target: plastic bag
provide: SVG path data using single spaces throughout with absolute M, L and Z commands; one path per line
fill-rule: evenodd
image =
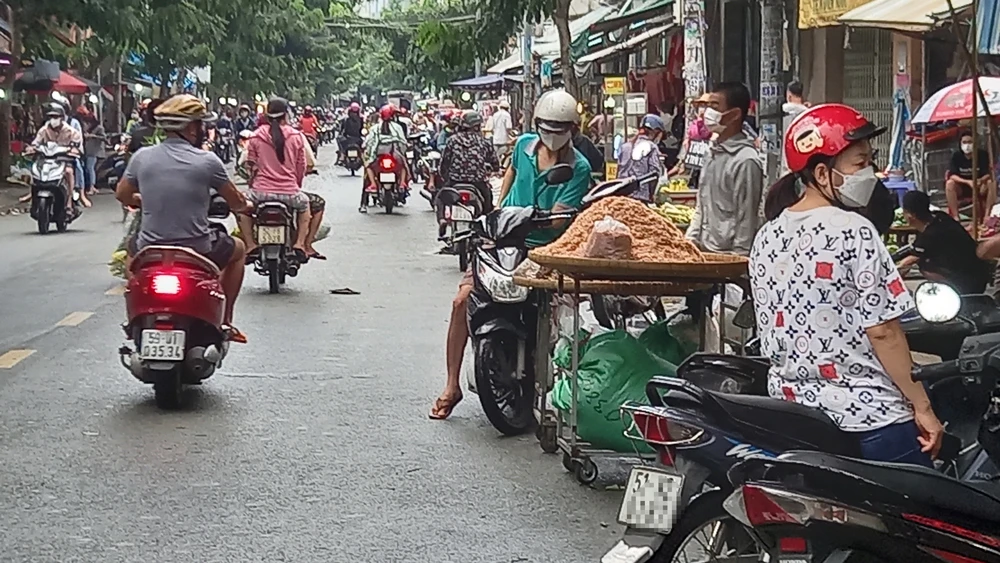
M 633 241 L 630 229 L 624 224 L 609 216 L 605 216 L 605 218 L 594 223 L 594 227 L 584 248 L 584 257 L 616 260 L 630 260 L 632 256 L 632 245 Z

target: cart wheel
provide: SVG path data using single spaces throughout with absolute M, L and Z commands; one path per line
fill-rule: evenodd
M 575 473 L 575 464 L 572 458 L 567 452 L 563 454 L 562 462 L 563 466 L 568 472 Z
M 574 460 L 575 471 L 574 471 L 577 481 L 584 485 L 590 485 L 596 481 L 598 474 L 598 470 L 593 461 L 589 458 L 585 458 L 580 460 Z
M 537 432 L 539 442 L 541 448 L 544 453 L 551 454 L 558 451 L 558 447 L 555 428 L 554 424 L 548 423 L 544 423 L 539 425 Z

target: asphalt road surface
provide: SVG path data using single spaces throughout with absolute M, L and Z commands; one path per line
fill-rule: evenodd
M 427 414 L 444 381 L 443 345 L 451 299 L 460 277 L 455 257 L 438 256 L 432 212 L 418 195 L 391 217 L 374 210 L 367 216 L 356 213 L 360 184 L 343 170 L 326 167 L 306 185 L 327 199 L 331 238 L 316 245 L 330 260 L 309 263 L 281 295 L 267 295 L 266 280 L 249 271 L 236 311 L 236 324 L 249 335 L 250 344 L 234 346 L 223 370 L 189 394 L 190 407 L 182 412 L 160 412 L 153 403 L 152 389 L 136 381 L 118 362 L 124 306 L 119 284 L 104 265 L 122 236 L 121 213 L 107 194 L 64 234 L 38 235 L 28 216 L 0 217 L 0 562 L 190 562 L 594 563 L 617 539 L 620 528 L 614 522 L 620 494 L 581 487 L 562 467 L 558 457 L 541 453 L 533 436 L 504 440 L 490 426 L 471 393 L 447 422 L 428 421 Z M 348 287 L 361 295 L 332 295 L 329 290 Z M 323 148 L 320 161 L 332 159 L 332 149 Z

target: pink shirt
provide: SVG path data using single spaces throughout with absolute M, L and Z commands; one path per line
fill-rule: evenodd
M 256 130 L 249 140 L 247 161 L 255 164 L 255 171 L 252 181 L 252 189 L 261 192 L 294 194 L 300 192 L 302 183 L 306 170 L 305 143 L 303 135 L 298 131 L 287 125 L 280 127 L 285 138 L 284 149 L 284 162 L 279 161 L 271 138 L 270 125 L 265 124 Z

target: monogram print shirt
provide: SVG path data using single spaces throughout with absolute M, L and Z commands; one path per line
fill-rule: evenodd
M 768 386 L 770 395 L 821 409 L 846 431 L 868 431 L 912 419 L 912 410 L 875 355 L 865 329 L 896 319 L 914 305 L 908 292 L 875 228 L 865 217 L 834 207 L 824 207 L 801 212 L 785 211 L 757 233 L 750 256 L 751 285 L 763 353 L 771 362 Z

